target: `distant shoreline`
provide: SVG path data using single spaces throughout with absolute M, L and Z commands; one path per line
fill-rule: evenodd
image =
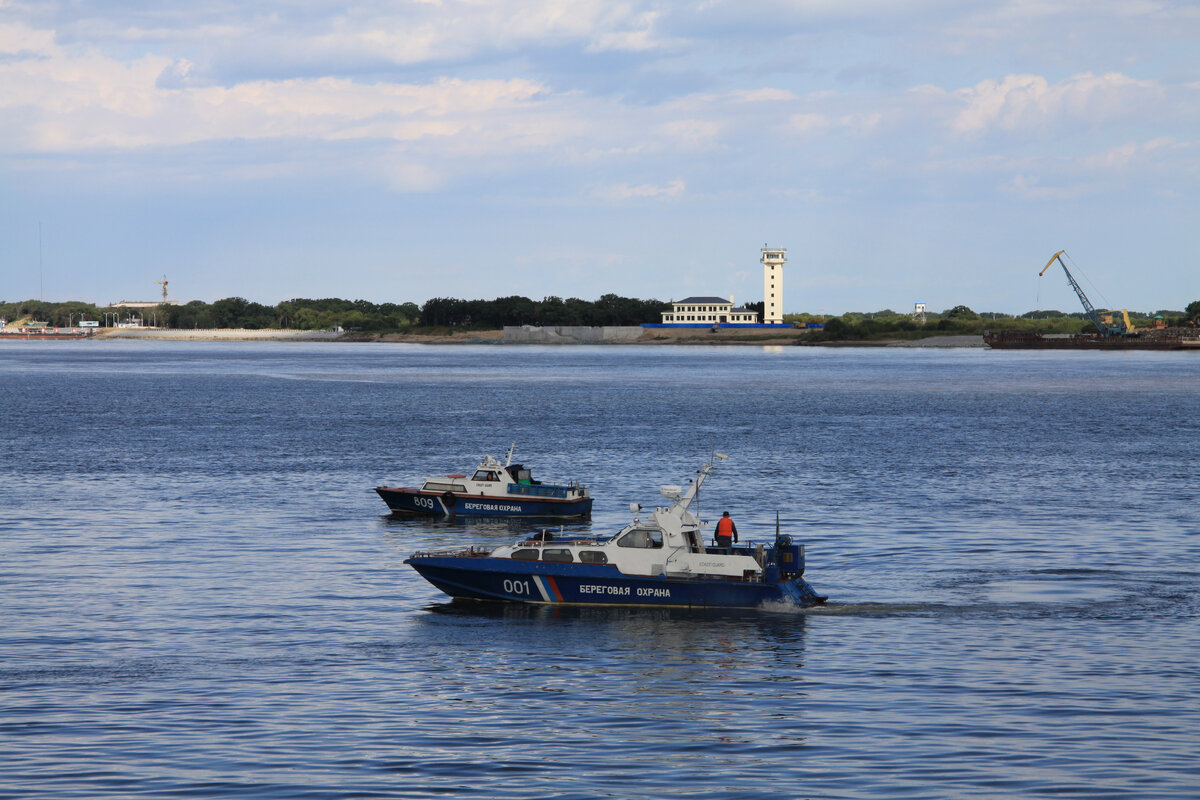
M 913 340 L 852 340 L 828 342 L 808 342 L 804 329 L 790 329 L 773 332 L 730 330 L 712 331 L 705 329 L 644 329 L 636 336 L 628 329 L 544 329 L 555 333 L 543 337 L 514 340 L 506 330 L 467 331 L 432 334 L 343 332 L 269 329 L 192 329 L 114 328 L 99 331 L 94 338 L 108 340 L 198 341 L 228 341 L 367 342 L 425 344 L 501 344 L 515 346 L 530 344 L 604 344 L 649 345 L 869 347 L 940 348 L 971 348 L 984 346 L 982 336 L 976 335 L 935 336 Z M 624 336 L 610 338 L 603 335 L 606 330 L 627 332 Z M 580 337 L 578 331 L 595 331 L 590 337 Z

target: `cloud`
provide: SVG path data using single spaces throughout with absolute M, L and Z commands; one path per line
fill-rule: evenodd
M 155 82 L 155 87 L 159 89 L 182 89 L 195 84 L 194 64 L 187 59 L 181 58 L 164 68 Z
M 1138 80 L 1119 73 L 1096 74 L 1082 73 L 1055 84 L 1038 75 L 1009 75 L 1000 80 L 984 80 L 973 86 L 953 92 L 953 98 L 960 107 L 950 124 L 955 133 L 973 135 L 996 130 L 1011 131 L 1040 129 L 1066 121 L 1096 124 L 1117 118 L 1134 116 L 1145 110 L 1147 106 L 1164 98 L 1163 88 L 1155 81 Z
M 977 184 L 1034 197 L 1051 190 L 1038 183 L 1076 185 L 1086 171 L 1144 165 L 1155 139 L 1186 138 L 1178 122 L 1195 119 L 1195 92 L 1185 84 L 1135 78 L 1120 72 L 1082 72 L 1057 82 L 1032 72 L 997 76 L 968 85 L 941 80 L 905 90 L 828 91 L 828 80 L 785 65 L 774 47 L 769 78 L 757 71 L 761 50 L 722 45 L 718 60 L 701 40 L 720 41 L 719 30 L 681 25 L 682 12 L 668 3 L 543 0 L 532 4 L 467 0 L 337 7 L 316 2 L 299 19 L 272 0 L 250 13 L 216 0 L 195 18 L 181 11 L 139 18 L 61 22 L 56 32 L 13 21 L 0 26 L 0 152 L 14 162 L 100 164 L 99 154 L 124 156 L 132 171 L 139 156 L 170 150 L 204 151 L 204 166 L 217 178 L 263 174 L 248 162 L 271 150 L 271 174 L 327 175 L 341 167 L 402 192 L 440 191 L 470 177 L 515 176 L 549 195 L 627 200 L 679 197 L 743 190 L 746 175 L 767 167 L 777 196 L 816 198 L 866 196 L 867 186 L 909 192 L 918 182 L 967 185 L 968 176 L 987 176 Z M 863 19 L 872 3 L 843 11 L 832 0 L 792 9 L 790 18 Z M 238 78 L 226 60 L 252 57 L 271 67 Z M 669 74 L 651 101 L 627 88 Z M 1177 155 L 1180 147 L 1160 144 L 1155 158 L 1161 165 Z M 763 34 L 767 43 L 795 34 L 784 27 Z M 1028 143 L 1053 130 L 1053 150 Z M 578 76 L 602 68 L 614 74 L 589 81 Z M 1064 135 L 1076 143 L 1069 159 L 1061 154 Z M 1085 125 L 1091 135 L 1084 146 L 1075 131 Z M 748 12 L 747 34 L 763 16 Z M 164 181 L 176 174 L 147 166 Z M 1154 126 L 1162 118 L 1177 127 Z
M 826 131 L 831 127 L 832 121 L 827 115 L 815 113 L 798 113 L 790 116 L 788 120 L 788 127 L 794 132 L 800 134 L 806 134 Z
M 641 185 L 617 184 L 597 190 L 596 196 L 611 200 L 619 200 L 653 198 L 675 198 L 684 194 L 686 187 L 684 180 L 676 179 L 662 185 L 645 184 Z
M 55 48 L 55 39 L 53 31 L 34 29 L 26 25 L 15 23 L 0 23 L 0 54 L 7 56 L 21 56 L 25 57 L 50 54 Z M 1 10 L 4 4 L 0 4 Z
M 1015 175 L 1008 183 L 1000 187 L 1002 192 L 1017 195 L 1024 198 L 1038 200 L 1073 200 L 1098 191 L 1100 187 L 1093 183 L 1082 183 L 1066 186 L 1042 186 L 1037 176 Z
M 387 164 L 386 169 L 392 188 L 402 192 L 430 192 L 442 187 L 444 183 L 444 177 L 426 164 L 407 162 L 402 155 L 396 162 Z
M 1152 160 L 1169 158 L 1183 153 L 1193 148 L 1195 144 L 1178 141 L 1172 137 L 1159 137 L 1142 143 L 1128 142 L 1080 159 L 1081 166 L 1090 170 L 1121 170 L 1136 166 L 1144 169 Z
M 437 79 L 424 84 L 384 82 L 369 83 L 331 77 L 247 81 L 230 86 L 197 85 L 192 61 L 151 55 L 123 62 L 91 52 L 76 54 L 36 36 L 28 37 L 43 42 L 37 57 L 14 57 L 0 63 L 0 84 L 10 88 L 0 95 L 0 114 L 5 123 L 0 141 L 6 150 L 44 153 L 174 146 L 214 140 L 294 138 L 336 141 L 377 138 L 403 141 L 470 134 L 476 139 L 519 139 L 530 132 L 512 121 L 536 107 L 546 88 L 527 79 Z M 494 125 L 486 137 L 476 134 L 489 123 Z
M 868 134 L 874 131 L 884 119 L 884 114 L 879 111 L 864 111 L 857 113 L 834 115 L 822 113 L 801 112 L 789 116 L 784 129 L 790 133 L 802 135 L 816 135 L 828 133 L 834 130 L 859 134 Z
M 657 50 L 666 47 L 669 43 L 656 39 L 653 28 L 659 14 L 652 12 L 646 12 L 641 14 L 631 15 L 622 20 L 622 25 L 612 30 L 600 30 L 593 34 L 585 52 L 624 51 L 637 52 Z

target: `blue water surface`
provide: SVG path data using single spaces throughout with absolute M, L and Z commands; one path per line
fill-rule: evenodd
M 987 797 L 1194 798 L 1200 785 L 1200 568 L 1200 355 L 1189 353 L 1072 353 L 966 350 L 628 346 L 525 347 L 91 341 L 3 343 L 0 359 L 0 797 L 926 798 Z M 515 441 L 516 455 L 545 480 L 582 479 L 596 496 L 593 518 L 566 527 L 593 535 L 612 533 L 629 518 L 628 503 L 655 504 L 659 485 L 684 482 L 715 450 L 730 455 L 699 498 L 702 517 L 731 510 L 743 539 L 772 539 L 775 523 L 807 544 L 808 580 L 831 602 L 809 612 L 699 613 L 645 609 L 577 609 L 452 603 L 401 562 L 414 550 L 468 543 L 500 545 L 530 532 L 528 521 L 449 522 L 392 518 L 371 488 L 471 469 L 487 452 L 501 457 Z

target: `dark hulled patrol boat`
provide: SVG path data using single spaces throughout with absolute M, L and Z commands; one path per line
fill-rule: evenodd
M 586 517 L 591 513 L 592 499 L 587 489 L 576 480 L 560 485 L 533 480 L 530 470 L 523 465 L 512 463 L 513 448 L 510 448 L 506 462 L 502 463 L 490 455 L 484 458 L 472 475 L 452 474 L 426 478 L 419 488 L 379 486 L 375 490 L 393 512 L 452 517 L 469 516 L 504 516 L 565 518 Z

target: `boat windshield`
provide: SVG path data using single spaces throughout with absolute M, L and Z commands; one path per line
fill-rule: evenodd
M 663 544 L 662 531 L 655 529 L 642 529 L 638 528 L 630 531 L 618 539 L 616 544 L 620 547 L 639 548 L 661 548 Z
M 421 491 L 428 492 L 451 492 L 466 493 L 466 487 L 462 484 L 454 484 L 429 480 L 423 484 Z
M 477 471 L 472 478 L 473 481 L 495 481 L 499 480 L 495 471 L 481 470 L 477 470 Z

